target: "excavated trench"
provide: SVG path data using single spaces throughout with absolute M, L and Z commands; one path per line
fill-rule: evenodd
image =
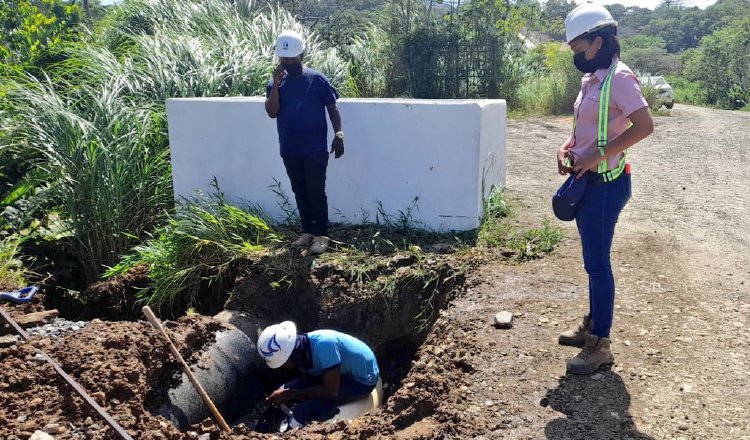
M 395 393 L 411 368 L 412 360 L 439 313 L 463 286 L 465 272 L 449 259 L 438 256 L 417 258 L 411 254 L 385 258 L 366 271 L 354 272 L 339 260 L 321 264 L 311 259 L 301 259 L 283 267 L 265 262 L 248 266 L 242 269 L 228 295 L 212 291 L 203 296 L 204 302 L 199 312 L 216 324 L 217 331 L 210 335 L 188 357 L 192 369 L 228 422 L 233 425 L 243 424 L 252 429 L 267 415 L 264 397 L 291 377 L 267 368 L 258 357 L 255 344 L 259 330 L 270 324 L 286 320 L 293 320 L 302 332 L 328 327 L 356 336 L 367 343 L 376 352 L 383 380 L 385 399 Z M 85 306 L 60 310 L 71 319 L 97 318 L 116 321 L 137 319 L 139 309 L 134 296 L 147 282 L 147 270 L 139 268 L 130 273 L 93 286 L 84 292 Z M 159 392 L 147 399 L 148 411 L 165 417 L 182 431 L 191 429 L 211 415 L 184 374 L 173 363 L 171 372 L 158 372 L 158 376 L 148 380 Z M 279 279 L 285 279 L 280 287 Z

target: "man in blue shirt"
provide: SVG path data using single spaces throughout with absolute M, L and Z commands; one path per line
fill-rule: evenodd
M 304 41 L 299 33 L 284 30 L 277 39 L 275 53 L 281 61 L 267 87 L 267 97 L 265 108 L 269 117 L 276 119 L 280 145 L 280 151 L 295 197 L 304 233 L 292 245 L 293 249 L 309 247 L 309 252 L 314 255 L 326 252 L 328 245 L 328 209 L 325 189 L 326 171 L 328 163 L 326 109 L 329 115 L 335 134 L 330 150 L 338 158 L 344 154 L 344 136 L 340 114 L 336 105 L 338 94 L 323 73 L 303 66 Z
M 325 420 L 334 415 L 333 410 L 338 406 L 365 396 L 371 393 L 379 381 L 379 370 L 374 353 L 366 344 L 350 335 L 331 330 L 320 330 L 298 335 L 295 324 L 289 321 L 267 327 L 261 334 L 258 340 L 258 352 L 270 368 L 297 369 L 305 375 L 285 385 L 274 392 L 268 398 L 268 402 L 276 404 L 284 404 L 290 401 L 300 401 L 293 407 L 289 424 L 290 428 L 301 427 L 314 420 Z

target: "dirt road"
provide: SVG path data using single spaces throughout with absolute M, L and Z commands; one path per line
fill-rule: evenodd
M 487 265 L 474 274 L 471 291 L 453 304 L 445 318 L 472 324 L 466 340 L 476 345 L 472 362 L 476 369 L 467 392 L 468 412 L 475 415 L 473 434 L 484 438 L 613 439 L 750 439 L 750 371 L 750 183 L 745 166 L 750 162 L 750 114 L 676 105 L 670 117 L 657 117 L 654 135 L 631 149 L 633 196 L 618 224 L 612 256 L 617 286 L 616 310 L 612 338 L 616 365 L 594 376 L 576 377 L 565 374 L 565 360 L 577 353 L 577 349 L 556 345 L 557 333 L 578 323 L 586 307 L 587 285 L 574 223 L 563 225 L 568 236 L 551 257 L 520 266 Z M 508 129 L 508 194 L 524 204 L 519 221 L 537 225 L 545 217 L 553 219 L 548 199 L 563 179 L 556 175 L 554 152 L 569 132 L 570 119 L 510 121 Z M 512 330 L 495 330 L 490 326 L 494 313 L 505 309 L 516 313 L 516 322 Z

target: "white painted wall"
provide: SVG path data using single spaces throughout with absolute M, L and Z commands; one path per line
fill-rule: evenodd
M 329 161 L 327 189 L 331 222 L 358 223 L 375 220 L 379 205 L 394 218 L 416 204 L 411 219 L 432 230 L 465 230 L 477 228 L 481 217 L 483 180 L 486 193 L 492 185 L 505 186 L 506 105 L 504 100 L 404 100 L 344 99 L 339 102 L 345 134 L 345 156 Z M 197 188 L 209 192 L 212 178 L 216 177 L 223 192 L 232 200 L 252 202 L 276 218 L 283 217 L 278 198 L 270 188 L 276 178 L 293 203 L 294 199 L 280 156 L 275 121 L 266 116 L 263 98 L 198 98 L 194 99 L 169 99 L 167 106 L 175 195 L 179 197 L 192 197 Z

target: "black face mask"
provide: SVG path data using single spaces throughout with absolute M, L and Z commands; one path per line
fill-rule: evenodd
M 612 55 L 609 50 L 606 49 L 602 46 L 592 60 L 585 60 L 585 50 L 574 55 L 573 59 L 575 67 L 580 71 L 584 73 L 593 73 L 600 69 L 609 67 L 612 62 Z
M 302 73 L 303 67 L 301 63 L 284 63 L 283 66 L 285 71 L 291 76 L 298 77 L 302 75 Z

